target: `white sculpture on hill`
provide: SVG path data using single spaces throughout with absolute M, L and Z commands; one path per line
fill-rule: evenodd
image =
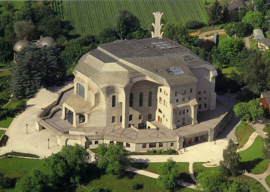
M 159 11 L 155 12 L 153 12 L 155 19 L 155 25 L 153 22 L 152 24 L 154 28 L 154 33 L 153 31 L 151 32 L 152 36 L 152 38 L 159 37 L 157 38 L 161 38 L 163 36 L 163 32 L 161 32 L 161 26 L 162 28 L 163 24 L 161 24 L 161 18 L 163 14 L 164 13 L 162 13 Z

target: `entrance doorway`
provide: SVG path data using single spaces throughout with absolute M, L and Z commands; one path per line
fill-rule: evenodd
M 65 120 L 72 124 L 73 124 L 73 112 L 66 108 L 65 109 Z

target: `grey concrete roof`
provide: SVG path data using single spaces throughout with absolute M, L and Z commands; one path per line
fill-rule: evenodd
M 270 46 L 270 39 L 266 38 L 265 38 L 258 40 L 258 42 L 264 44 L 266 46 Z
M 244 7 L 248 7 L 247 6 L 244 0 L 238 0 L 233 2 L 232 1 L 229 5 L 228 3 L 228 11 L 232 11 L 238 8 Z
M 55 46 L 56 44 L 55 39 L 51 37 L 41 37 L 38 43 L 38 45 L 42 46 L 42 47 L 46 46 L 50 47 L 51 46 Z
M 268 91 L 260 93 L 264 96 L 262 97 L 266 99 L 268 104 L 270 105 L 270 91 Z
M 167 38 L 147 38 L 149 39 L 133 40 L 118 40 L 112 43 L 104 44 L 99 46 L 98 49 L 92 51 L 84 55 L 79 61 L 74 70 L 79 72 L 94 80 L 101 87 L 105 86 L 108 82 L 115 83 L 121 83 L 123 84 L 134 78 L 145 76 L 152 78 L 155 81 L 167 86 L 172 86 L 182 84 L 196 83 L 197 81 L 190 68 L 206 67 L 209 70 L 215 70 L 215 67 L 202 59 L 188 49 L 178 44 Z M 184 73 L 175 75 L 170 69 L 173 67 L 179 67 Z M 185 61 L 182 56 L 188 56 L 194 59 L 190 61 Z M 117 79 L 113 78 L 117 75 Z M 126 73 L 122 74 L 124 70 Z M 115 70 L 108 70 L 113 69 Z
M 83 99 L 82 97 L 76 94 L 73 94 L 64 102 L 68 105 L 74 109 L 76 113 L 82 113 L 86 112 L 85 113 L 89 112 L 90 107 L 91 109 L 91 104 Z
M 19 52 L 24 48 L 30 45 L 30 42 L 28 40 L 24 39 L 22 40 L 18 40 L 20 41 L 16 42 L 13 48 L 14 51 Z

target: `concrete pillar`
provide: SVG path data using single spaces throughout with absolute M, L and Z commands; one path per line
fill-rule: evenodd
M 177 137 L 177 143 L 178 149 L 177 147 L 178 150 L 183 148 L 183 146 L 184 138 L 182 136 L 178 136 L 180 137 Z
M 214 140 L 214 129 L 213 128 L 209 128 L 208 131 L 208 142 L 210 142 Z
M 122 128 L 128 128 L 129 120 L 129 100 L 131 87 L 132 85 L 130 84 L 128 85 L 123 89 L 124 99 L 122 102 Z
M 191 113 L 192 121 L 192 125 L 197 124 L 198 123 L 197 118 L 198 109 L 198 105 L 192 105 L 191 108 Z
M 210 70 L 210 80 L 209 78 L 210 84 L 210 95 L 209 95 L 210 97 L 208 101 L 209 101 L 209 110 L 213 110 L 216 109 L 216 100 L 215 85 L 215 77 L 217 76 L 217 72 L 216 70 L 212 70 L 211 72 Z

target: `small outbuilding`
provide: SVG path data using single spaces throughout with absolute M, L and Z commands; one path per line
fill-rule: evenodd
M 270 112 L 270 106 L 269 108 L 270 100 L 270 91 L 266 91 L 268 92 L 262 92 L 260 98 L 260 102 L 264 109 L 265 110 L 268 112 Z
M 256 40 L 260 40 L 264 38 L 264 35 L 261 29 L 254 29 L 253 31 L 253 35 Z
M 240 10 L 240 8 L 247 7 L 247 6 L 244 0 L 237 0 L 233 2 L 232 0 L 232 2 L 228 4 L 228 10 L 229 12 L 236 11 Z
M 265 50 L 269 49 L 270 43 L 270 39 L 266 38 L 265 38 L 258 40 L 258 47 L 261 51 L 265 51 Z

